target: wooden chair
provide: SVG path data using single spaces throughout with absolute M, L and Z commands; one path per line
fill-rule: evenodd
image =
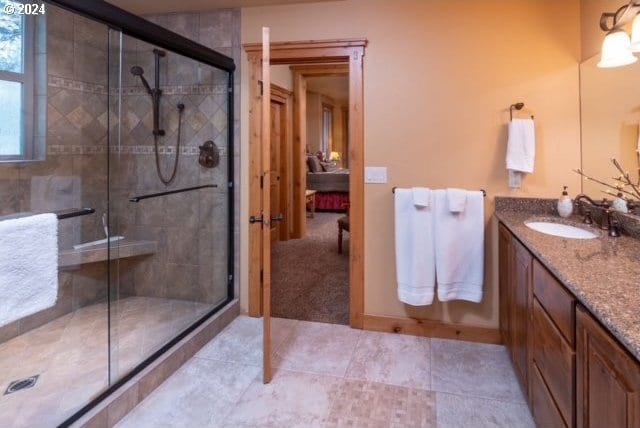
M 347 210 L 347 214 L 341 217 L 337 220 L 338 226 L 338 254 L 342 254 L 343 231 L 349 232 L 349 203 L 343 205 Z

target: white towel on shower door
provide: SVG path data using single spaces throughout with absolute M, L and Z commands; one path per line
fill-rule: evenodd
M 427 189 L 422 189 L 423 204 L 428 206 L 415 206 L 414 201 L 414 192 L 410 189 L 399 189 L 395 191 L 394 201 L 395 209 L 395 245 L 397 288 L 399 301 L 416 306 L 432 304 L 435 285 L 435 274 L 433 228 L 433 207 L 429 200 L 431 191 Z
M 447 190 L 433 190 L 435 233 L 435 259 L 438 299 L 444 302 L 452 300 L 465 300 L 473 302 L 481 302 L 483 295 L 484 271 L 484 194 L 480 191 L 466 191 L 466 205 L 463 212 L 452 212 L 449 208 Z
M 58 291 L 58 264 L 57 219 L 56 215 L 51 213 L 0 221 L 0 326 L 7 324 L 55 305 Z

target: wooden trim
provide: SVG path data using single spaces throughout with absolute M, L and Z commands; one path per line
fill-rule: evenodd
M 288 42 L 271 43 L 270 51 L 270 64 L 292 64 L 296 65 L 310 63 L 331 64 L 348 62 L 349 84 L 349 117 L 350 201 L 350 325 L 355 328 L 363 328 L 364 298 L 364 127 L 363 58 L 367 40 L 361 38 L 333 40 Z M 255 127 L 254 122 L 260 123 L 259 110 L 252 109 L 255 103 L 251 92 L 257 90 L 260 70 L 255 66 L 261 63 L 260 44 L 244 44 L 244 48 L 248 56 L 250 67 L 250 94 L 249 137 L 250 157 L 254 158 L 256 144 L 259 148 L 259 135 L 253 132 Z M 257 316 L 251 309 L 261 305 L 255 301 L 256 292 L 252 289 L 259 285 L 251 274 L 255 268 L 250 267 L 249 300 L 250 315 Z M 300 135 L 296 136 L 296 114 L 294 114 L 294 153 L 300 154 L 299 148 L 305 149 Z M 301 73 L 294 73 L 294 84 L 302 85 L 304 80 Z M 250 172 L 250 189 L 257 184 L 255 176 Z M 294 105 L 301 102 L 296 96 L 294 87 Z M 250 263 L 255 263 L 254 258 L 250 255 Z M 302 157 L 298 157 L 297 162 L 302 162 Z M 301 76 L 296 81 L 296 75 Z M 250 241 L 254 235 L 250 234 Z
M 346 62 L 342 64 L 332 64 L 300 65 L 296 65 L 290 66 L 290 70 L 294 73 L 298 73 L 308 77 L 309 76 L 327 76 L 349 74 L 349 64 Z
M 366 38 L 346 38 L 344 39 L 314 40 L 301 41 L 271 42 L 271 48 L 272 60 L 279 59 L 279 55 L 274 55 L 274 51 L 286 51 L 299 50 L 304 51 L 293 58 L 297 60 L 304 59 L 310 56 L 308 52 L 314 49 L 330 49 L 335 48 L 342 49 L 352 47 L 356 47 L 365 48 L 368 42 Z M 261 55 L 262 51 L 262 43 L 246 43 L 242 46 L 248 54 L 251 53 Z M 295 61 L 295 64 L 300 63 Z M 294 64 L 294 62 L 289 63 Z
M 306 230 L 306 199 L 305 195 L 306 187 L 306 159 L 307 135 L 306 131 L 307 103 L 306 99 L 307 85 L 306 78 L 302 75 L 297 73 L 293 73 L 293 96 L 294 100 L 293 107 L 293 140 L 292 151 L 293 155 L 292 162 L 293 191 L 292 200 L 292 212 L 294 213 L 292 225 L 292 238 L 297 239 L 304 237 Z
M 437 338 L 461 340 L 482 343 L 495 344 L 502 344 L 502 340 L 500 330 L 496 329 L 441 322 L 441 321 L 426 320 L 413 318 L 404 318 L 381 316 L 366 314 L 363 317 L 363 328 L 367 330 Z

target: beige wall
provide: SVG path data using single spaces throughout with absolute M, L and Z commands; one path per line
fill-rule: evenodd
M 487 256 L 486 296 L 481 304 L 453 303 L 414 308 L 403 305 L 396 298 L 394 258 L 392 186 L 413 186 L 483 188 L 487 190 L 487 223 L 493 211 L 493 199 L 495 195 L 558 196 L 563 185 L 578 189 L 580 180 L 570 169 L 580 166 L 578 64 L 580 57 L 580 1 L 500 0 L 473 1 L 451 0 L 348 0 L 343 2 L 242 9 L 242 43 L 259 42 L 262 26 L 270 26 L 272 41 L 366 37 L 369 41 L 364 60 L 365 165 L 388 167 L 388 185 L 365 185 L 365 311 L 372 315 L 411 316 L 493 327 L 498 325 L 496 258 L 492 250 Z M 538 150 L 535 173 L 525 179 L 523 190 L 509 192 L 504 162 L 508 105 L 523 100 L 536 116 Z M 243 232 L 242 304 L 247 308 L 247 234 Z M 242 152 L 247 153 L 248 122 L 247 91 L 243 90 L 242 117 Z M 487 230 L 487 248 L 491 250 L 493 231 Z M 246 62 L 243 66 L 242 84 L 247 86 Z M 247 157 L 243 161 L 243 177 L 247 177 Z M 247 219 L 245 190 L 243 218 Z
M 275 65 L 271 67 L 271 83 L 291 91 L 293 90 L 293 79 L 291 71 L 289 65 Z

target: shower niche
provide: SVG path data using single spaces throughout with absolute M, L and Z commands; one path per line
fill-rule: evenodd
M 35 307 L 30 315 L 0 325 L 0 389 L 35 379 L 33 385 L 0 397 L 0 426 L 33 426 L 46 417 L 54 426 L 75 420 L 112 390 L 135 374 L 190 331 L 226 307 L 234 298 L 234 146 L 234 61 L 214 50 L 228 48 L 224 35 L 239 33 L 239 15 L 230 11 L 150 16 L 161 28 L 134 21 L 137 38 L 127 33 L 126 13 L 107 4 L 108 13 L 100 17 L 84 1 L 47 1 L 47 96 L 46 159 L 38 162 L 0 162 L 0 220 L 51 212 L 87 210 L 72 217 L 58 217 L 58 244 L 56 298 L 52 307 Z M 173 28 L 213 49 L 209 49 L 167 32 L 164 27 Z M 207 159 L 202 162 L 202 147 L 207 147 Z

